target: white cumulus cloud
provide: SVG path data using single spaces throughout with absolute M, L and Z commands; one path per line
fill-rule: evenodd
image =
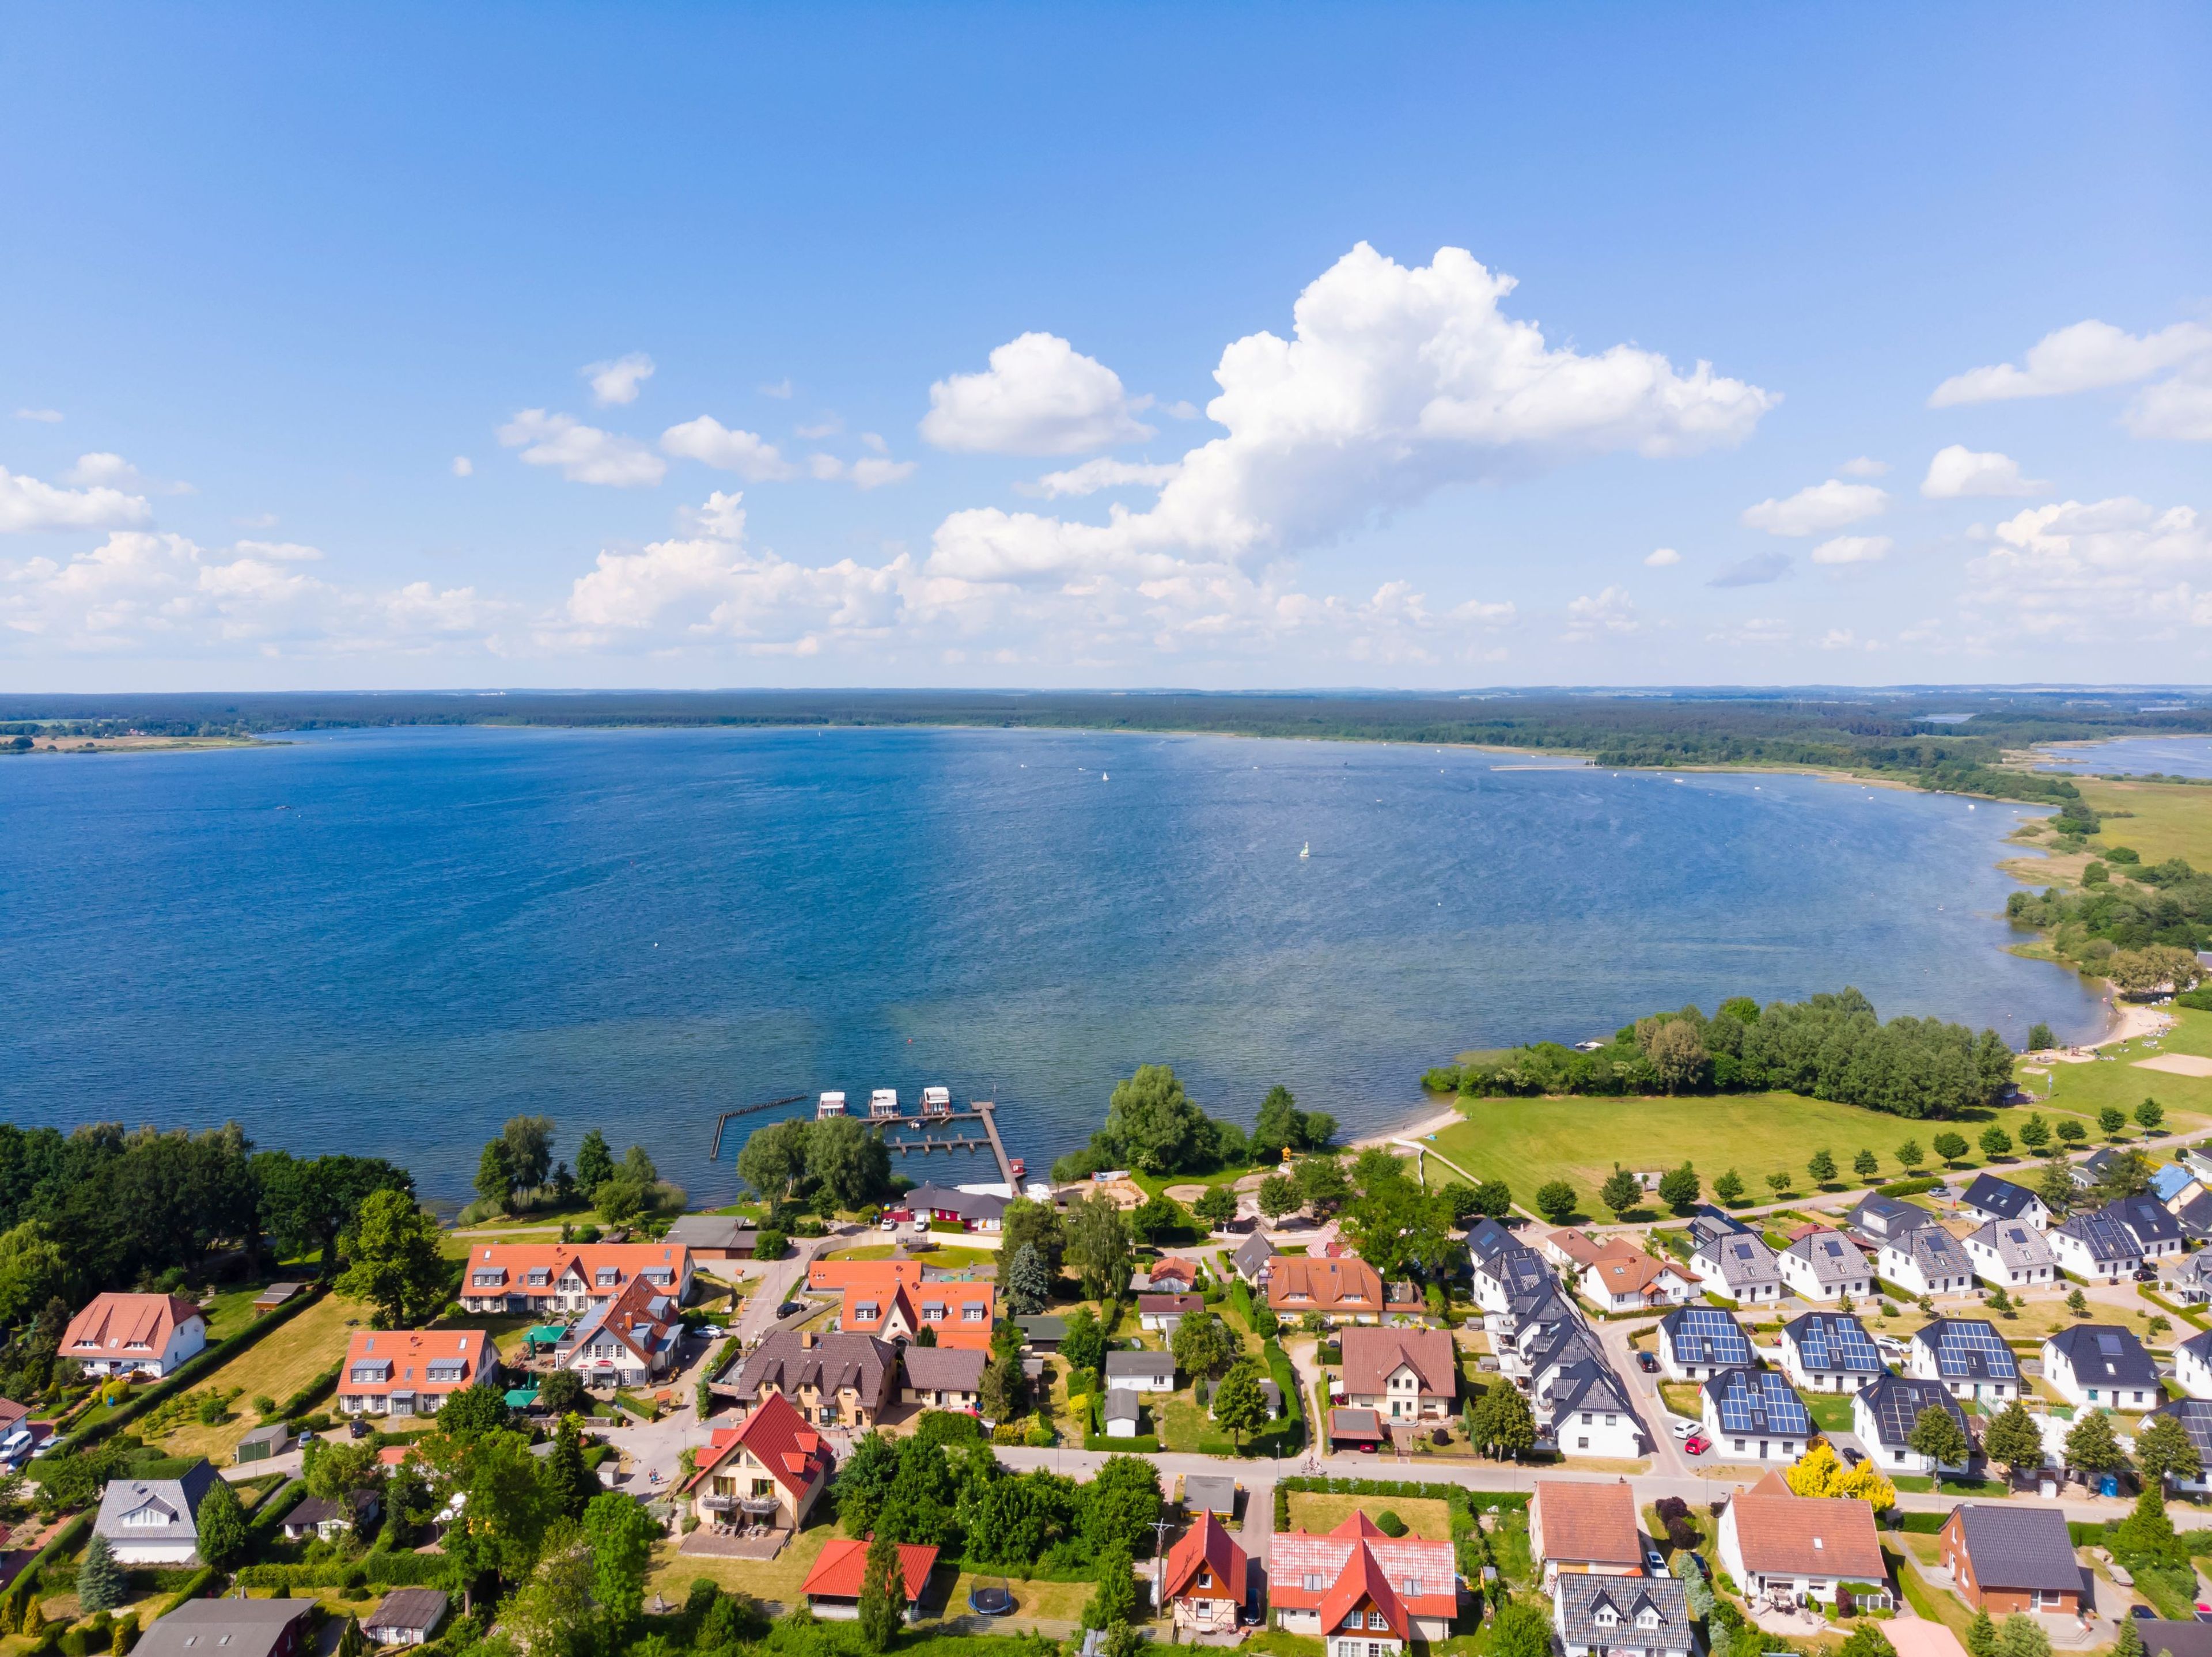
M 1097 458 L 1070 469 L 1048 473 L 1032 483 L 1015 485 L 1019 493 L 1052 498 L 1087 495 L 1107 489 L 1135 486 L 1157 489 L 1172 480 L 1181 470 L 1178 463 L 1151 464 L 1123 462 L 1109 458 Z
M 580 371 L 590 385 L 595 404 L 602 407 L 629 404 L 635 401 L 642 382 L 654 373 L 656 365 L 648 355 L 637 351 L 616 359 L 590 364 Z
M 2132 639 L 2181 628 L 2212 628 L 2212 537 L 2195 510 L 2179 506 L 2161 511 L 2130 496 L 2088 503 L 2070 501 L 2025 510 L 1994 527 L 1992 549 L 1969 564 L 1970 599 L 1979 609 L 2008 613 L 2009 624 L 2032 634 L 2088 638 L 2118 629 Z
M 922 437 L 934 446 L 950 451 L 1033 455 L 1079 453 L 1151 437 L 1154 430 L 1134 418 L 1152 404 L 1151 398 L 1128 398 L 1117 374 L 1097 360 L 1076 351 L 1067 339 L 1031 331 L 991 351 L 988 372 L 951 375 L 930 387 L 931 410 L 919 425 Z
M 143 523 L 151 517 L 150 509 L 144 498 L 105 484 L 79 489 L 61 488 L 0 467 L 0 533 L 88 528 L 102 528 Z
M 1291 340 L 1262 331 L 1227 346 L 1213 376 L 1222 390 L 1206 411 L 1227 434 L 1187 453 L 1149 511 L 1114 507 L 1103 525 L 981 507 L 954 513 L 935 531 L 928 570 L 965 580 L 1028 584 L 1082 580 L 1109 568 L 1142 577 L 1171 574 L 1190 561 L 1251 567 L 1330 541 L 1449 484 L 1516 477 L 1588 454 L 1627 451 L 1650 457 L 1680 456 L 1742 441 L 1776 399 L 1765 391 L 1715 374 L 1705 362 L 1682 374 L 1660 355 L 1621 344 L 1594 355 L 1547 346 L 1536 324 L 1506 318 L 1498 307 L 1515 285 L 1459 249 L 1441 249 L 1429 266 L 1402 267 L 1362 242 L 1299 295 Z
M 521 410 L 496 433 L 502 446 L 520 450 L 519 458 L 532 465 L 556 466 L 568 481 L 620 488 L 657 486 L 665 474 L 665 463 L 636 441 L 582 424 L 571 416 L 534 409 Z
M 1930 407 L 2063 395 L 2135 382 L 2212 351 L 2212 329 L 2193 322 L 2178 323 L 2157 332 L 2138 337 L 2092 319 L 2055 331 L 2030 348 L 2019 365 L 2006 363 L 1974 368 L 1941 382 L 1929 399 Z
M 2163 381 L 2145 387 L 2133 400 L 2124 418 L 2130 430 L 2138 437 L 2212 443 L 2212 355 L 2202 356 Z
M 1810 560 L 1814 564 L 1834 566 L 1871 562 L 1881 561 L 1893 548 L 1893 543 L 1889 537 L 1836 537 L 1823 543 L 1811 552 Z
M 1633 604 L 1620 588 L 1609 585 L 1595 595 L 1583 595 L 1571 601 L 1567 607 L 1568 628 L 1563 638 L 1577 642 L 1593 638 L 1601 632 L 1620 635 L 1641 631 L 1642 624 Z
M 1671 548 L 1658 548 L 1647 555 L 1643 561 L 1649 568 L 1671 568 L 1681 563 L 1681 555 L 1677 549 Z
M 2048 488 L 2046 481 L 2024 478 L 2017 461 L 1998 452 L 1973 452 L 1956 443 L 1942 449 L 1933 458 L 1919 491 L 1925 497 L 1934 499 L 2020 495 L 2036 494 Z
M 1745 509 L 1740 517 L 1743 525 L 1780 536 L 1803 537 L 1838 528 L 1881 513 L 1889 501 L 1886 491 L 1869 484 L 1851 484 L 1832 478 L 1782 499 L 1771 498 Z
M 1856 477 L 1870 478 L 1886 475 L 1890 469 L 1888 464 L 1869 456 L 1859 456 L 1845 463 L 1840 469 L 1844 475 Z
M 797 470 L 774 446 L 755 432 L 725 428 L 710 416 L 705 416 L 668 428 L 660 437 L 662 451 L 673 457 L 693 459 L 718 469 L 736 473 L 750 482 L 776 481 L 796 476 Z

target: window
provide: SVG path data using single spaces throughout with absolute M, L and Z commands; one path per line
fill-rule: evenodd
M 981 1303 L 971 1302 L 963 1307 L 963 1320 L 972 1322 L 983 1320 L 986 1314 L 986 1308 Z
M 1386 1615 L 1377 1609 L 1370 1609 L 1367 1614 L 1367 1626 L 1371 1630 L 1386 1630 L 1389 1627 Z
M 1401 1592 L 1409 1597 L 1419 1597 L 1422 1593 L 1421 1579 L 1417 1578 L 1403 1579 L 1401 1585 Z
M 612 1286 L 619 1283 L 619 1272 L 617 1267 L 604 1266 L 597 1269 L 594 1278 L 595 1284 L 599 1286 Z
M 1318 1592 L 1322 1590 L 1325 1585 L 1322 1575 L 1318 1573 L 1308 1572 L 1302 1576 L 1302 1587 L 1305 1592 Z

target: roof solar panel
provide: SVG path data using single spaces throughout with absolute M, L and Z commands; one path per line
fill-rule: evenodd
M 1942 1320 L 1921 1331 L 1923 1338 L 1932 1333 L 1938 1372 L 1943 1378 L 2017 1380 L 2018 1365 L 2008 1346 L 1990 1324 L 1973 1320 Z
M 1723 1366 L 1751 1363 L 1752 1355 L 1749 1341 L 1732 1316 L 1716 1308 L 1683 1308 L 1669 1315 L 1667 1323 L 1677 1362 Z
M 1873 1375 L 1884 1369 L 1882 1360 L 1856 1316 L 1817 1314 L 1807 1319 L 1798 1341 L 1801 1361 L 1809 1369 L 1820 1371 L 1838 1370 Z
M 1741 1369 L 1730 1372 L 1716 1386 L 1717 1412 L 1724 1433 L 1765 1433 L 1788 1435 L 1809 1435 L 1811 1426 L 1809 1413 L 1782 1377 L 1771 1372 Z

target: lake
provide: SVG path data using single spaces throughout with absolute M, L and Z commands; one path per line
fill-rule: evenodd
M 2190 778 L 2212 777 L 2212 737 L 2196 736 L 2121 737 L 2066 747 L 2046 747 L 2038 750 L 2049 762 L 2036 768 L 2047 772 L 2070 773 L 2081 775 L 2161 774 Z
M 518 1111 L 554 1117 L 564 1158 L 587 1126 L 644 1145 L 696 1199 L 732 1193 L 732 1152 L 705 1161 L 718 1111 L 792 1095 L 946 1083 L 958 1098 L 995 1097 L 1012 1150 L 1036 1170 L 1088 1138 L 1115 1079 L 1146 1060 L 1172 1063 L 1204 1107 L 1247 1122 L 1275 1082 L 1357 1132 L 1393 1125 L 1420 1108 L 1419 1071 L 1470 1047 L 1598 1035 L 1642 1013 L 1747 992 L 1766 1001 L 1856 984 L 1880 1009 L 1992 1025 L 2017 1044 L 2039 1018 L 2070 1040 L 2101 1031 L 2101 1007 L 2070 973 L 2007 955 L 2002 838 L 2027 809 L 1798 777 L 1623 773 L 1470 750 L 991 730 L 586 731 L 432 728 L 311 734 L 259 749 L 0 762 L 1 1113 L 18 1122 L 242 1123 L 262 1144 L 386 1155 L 410 1164 L 428 1196 L 465 1199 L 482 1140 Z

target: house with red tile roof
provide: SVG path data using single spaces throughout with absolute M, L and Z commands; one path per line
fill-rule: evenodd
M 1249 1593 L 1249 1557 L 1211 1510 L 1201 1509 L 1196 1521 L 1170 1549 L 1161 1591 L 1170 1605 L 1173 1626 L 1200 1632 L 1234 1632 Z
M 1456 1353 L 1450 1333 L 1439 1330 L 1353 1326 L 1344 1331 L 1341 1345 L 1345 1404 L 1352 1407 L 1371 1409 L 1391 1421 L 1444 1418 L 1451 1412 L 1457 1395 Z
M 872 1539 L 834 1539 L 826 1543 L 800 1589 L 815 1616 L 830 1620 L 856 1620 L 866 1577 L 866 1558 Z M 939 1552 L 935 1546 L 901 1544 L 898 1551 L 905 1593 L 904 1620 L 911 1624 L 917 1619 L 921 1600 Z
M 1324 1639 L 1328 1657 L 1399 1657 L 1412 1641 L 1437 1642 L 1448 1637 L 1458 1605 L 1458 1581 L 1452 1544 L 1387 1537 L 1364 1513 L 1357 1511 L 1325 1536 L 1299 1531 L 1274 1536 L 1270 1545 L 1268 1601 L 1285 1630 Z
M 820 1435 L 804 1423 L 796 1408 L 781 1393 L 772 1393 L 737 1428 L 715 1428 L 694 1477 L 683 1489 L 701 1523 L 724 1530 L 760 1522 L 794 1532 L 801 1527 L 826 1485 L 833 1460 Z
M 549 1316 L 580 1314 L 611 1300 L 635 1278 L 641 1278 L 681 1306 L 693 1288 L 693 1265 L 689 1248 L 680 1242 L 637 1243 L 478 1244 L 471 1248 L 460 1290 L 460 1301 L 465 1311 Z
M 1278 1255 L 1268 1260 L 1267 1289 L 1269 1308 L 1279 1318 L 1296 1318 L 1309 1311 L 1351 1323 L 1379 1323 L 1384 1305 L 1384 1287 L 1374 1266 L 1352 1256 L 1339 1259 Z
M 555 1367 L 574 1371 L 591 1387 L 643 1387 L 669 1374 L 684 1335 L 678 1302 L 642 1273 L 632 1277 L 612 1297 L 592 1306 L 562 1337 L 554 1348 Z
M 356 1331 L 351 1335 L 338 1381 L 337 1403 L 343 1414 L 404 1417 L 434 1415 L 453 1392 L 496 1377 L 501 1360 L 492 1338 L 483 1331 Z
M 135 1373 L 156 1379 L 170 1374 L 206 1346 L 206 1324 L 198 1305 L 186 1298 L 169 1295 L 106 1292 L 97 1296 L 75 1315 L 64 1332 L 56 1357 L 77 1362 L 86 1375 L 102 1376 Z
M 884 1340 L 912 1339 L 926 1326 L 934 1332 L 937 1345 L 988 1349 L 995 1320 L 995 1286 L 991 1284 L 930 1280 L 911 1286 L 901 1281 L 886 1290 L 855 1283 L 845 1286 L 836 1328 L 842 1332 L 868 1334 Z

